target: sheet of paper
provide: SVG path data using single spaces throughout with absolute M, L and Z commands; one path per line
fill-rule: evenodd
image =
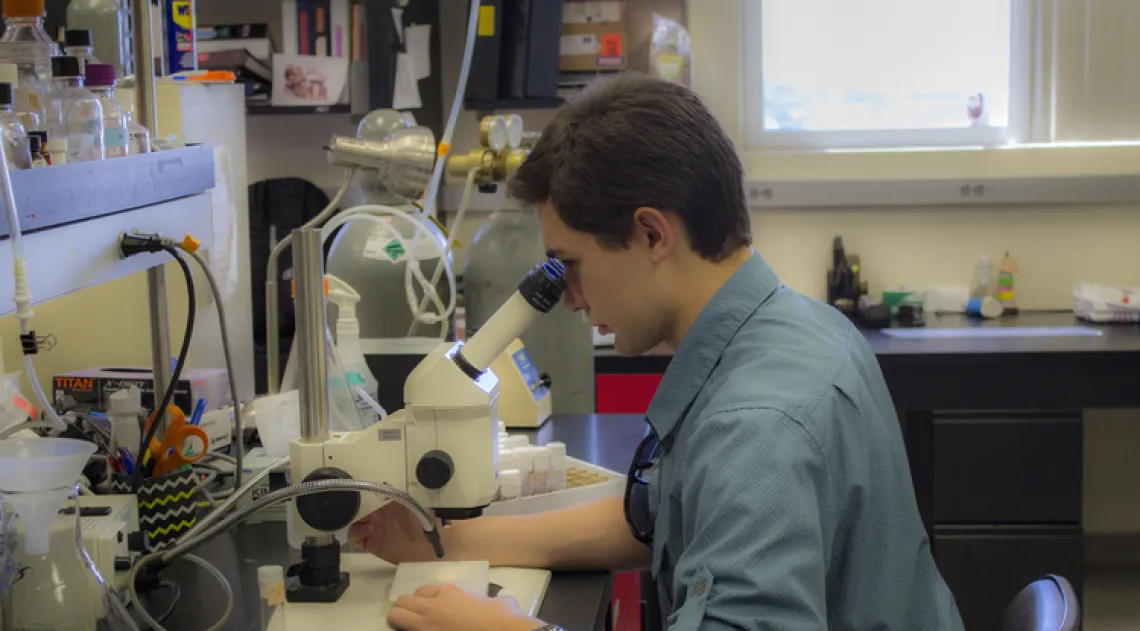
M 398 110 L 417 109 L 422 107 L 414 65 L 411 55 L 404 53 L 397 53 L 396 75 L 392 108 Z
M 405 33 L 402 19 L 404 10 L 402 8 L 394 7 L 391 10 L 396 30 L 401 44 L 404 44 L 405 40 Z
M 411 55 L 416 72 L 415 79 L 424 79 L 429 77 L 431 73 L 431 55 L 430 50 L 431 24 L 410 26 L 405 29 L 406 45 L 407 52 Z

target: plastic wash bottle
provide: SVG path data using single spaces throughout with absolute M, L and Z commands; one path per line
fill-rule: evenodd
M 361 420 L 367 425 L 378 421 L 380 415 L 372 403 L 377 399 L 379 386 L 378 382 L 368 367 L 360 342 L 360 328 L 355 313 L 356 304 L 360 301 L 360 295 L 346 282 L 330 274 L 326 276 L 329 282 L 329 301 L 336 304 L 338 308 L 338 316 L 336 322 L 336 348 L 344 367 L 350 388 L 354 389 L 354 397 Z

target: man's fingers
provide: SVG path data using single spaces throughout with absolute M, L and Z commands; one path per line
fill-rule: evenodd
M 422 615 L 401 607 L 397 606 L 390 610 L 387 619 L 388 624 L 397 631 L 417 631 L 426 627 L 426 621 Z
M 424 598 L 418 595 L 414 596 L 405 595 L 399 597 L 394 604 L 395 608 L 407 610 L 420 615 L 426 615 L 431 606 Z
M 426 585 L 417 589 L 414 596 L 421 598 L 434 598 L 439 596 L 442 592 L 442 586 L 438 585 Z

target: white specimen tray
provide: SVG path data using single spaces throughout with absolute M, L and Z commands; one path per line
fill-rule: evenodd
M 284 607 L 285 619 L 276 613 L 270 624 L 270 631 L 331 629 L 344 630 L 387 630 L 386 617 L 392 606 L 389 595 L 396 572 L 396 566 L 365 553 L 346 553 L 341 555 L 341 568 L 350 574 L 350 586 L 336 604 L 311 604 L 289 603 Z M 532 617 L 537 617 L 552 575 L 548 570 L 505 568 L 491 568 L 488 575 L 490 582 L 503 587 L 503 592 L 512 596 L 517 600 L 523 613 Z M 448 562 L 440 562 L 441 569 L 446 575 Z

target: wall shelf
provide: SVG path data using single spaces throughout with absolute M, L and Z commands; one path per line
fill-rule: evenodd
M 337 104 L 329 106 L 274 106 L 267 104 L 258 104 L 256 105 L 247 105 L 247 115 L 252 116 L 279 115 L 349 114 L 351 110 L 350 105 L 346 104 Z
M 564 100 L 560 98 L 552 98 L 512 99 L 499 99 L 487 101 L 465 101 L 465 109 L 469 111 L 482 112 L 493 112 L 509 110 L 543 109 L 556 108 L 564 104 Z

